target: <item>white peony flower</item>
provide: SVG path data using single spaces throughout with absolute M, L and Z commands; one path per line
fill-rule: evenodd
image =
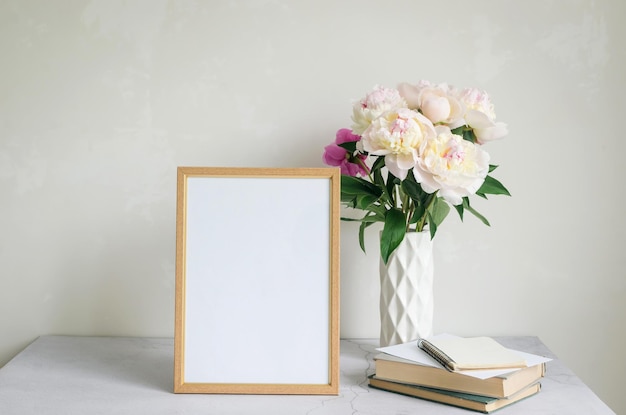
M 505 123 L 495 121 L 496 117 L 493 105 L 488 94 L 484 91 L 474 88 L 466 88 L 459 94 L 459 98 L 467 108 L 465 115 L 465 122 L 473 129 L 479 144 L 483 144 L 487 142 L 502 138 L 508 134 L 508 129 Z
M 508 133 L 508 128 L 506 124 L 501 122 L 495 122 L 484 113 L 476 110 L 470 110 L 465 114 L 465 119 L 467 123 L 473 130 L 478 143 L 482 144 L 505 137 Z
M 457 98 L 458 93 L 455 89 L 444 83 L 437 85 L 433 85 L 426 81 L 421 81 L 416 85 L 410 85 L 405 83 L 398 85 L 398 90 L 408 104 L 409 108 L 418 110 L 435 124 L 444 124 L 450 126 L 450 128 L 455 128 L 465 124 L 463 117 L 465 111 L 465 107 L 461 101 Z
M 406 103 L 397 90 L 379 86 L 377 86 L 361 100 L 355 103 L 353 107 L 353 114 L 352 118 L 353 122 L 352 129 L 353 133 L 357 135 L 362 135 L 372 122 L 374 120 L 386 112 L 402 108 L 406 108 Z
M 407 104 L 408 108 L 418 111 L 420 107 L 420 95 L 422 90 L 429 87 L 433 87 L 432 83 L 426 80 L 420 80 L 418 84 L 414 85 L 407 83 L 403 83 L 399 84 L 397 88 L 400 94 L 405 100 Z
M 432 193 L 439 190 L 439 195 L 454 206 L 462 203 L 462 198 L 473 194 L 480 188 L 489 170 L 489 155 L 481 147 L 463 139 L 461 136 L 453 134 L 447 126 L 436 126 L 437 136 L 426 143 L 414 171 L 416 179 L 421 185 L 422 189 L 428 193 Z
M 406 108 L 400 108 L 385 113 L 372 121 L 369 127 L 364 131 L 361 142 L 364 151 L 377 156 L 385 156 L 385 165 L 392 174 L 402 180 L 406 178 L 408 171 L 416 165 L 422 150 L 427 141 L 434 138 L 436 134 L 432 123 L 420 113 Z

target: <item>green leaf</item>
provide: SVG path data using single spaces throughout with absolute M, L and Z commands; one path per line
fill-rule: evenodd
M 382 169 L 385 165 L 385 160 L 384 156 L 379 156 L 372 165 L 371 170 L 374 171 Z
M 490 194 L 499 195 L 506 195 L 510 196 L 509 191 L 497 180 L 491 176 L 487 175 L 483 183 L 476 193 L 480 195 Z
M 423 205 L 415 205 L 415 209 L 413 213 L 413 215 L 410 220 L 410 224 L 414 224 L 416 223 L 424 216 L 426 207 L 422 204 Z
M 382 177 L 382 173 L 380 169 L 375 169 L 377 170 L 372 169 L 372 170 L 374 181 L 375 184 L 384 188 L 385 186 L 384 178 Z
M 384 217 L 386 214 L 386 208 L 383 206 L 379 204 L 372 204 L 366 209 L 369 211 L 373 213 L 374 213 L 381 218 L 381 221 L 384 221 Z
M 477 141 L 476 137 L 473 130 L 471 129 L 465 129 L 462 136 L 464 140 L 474 143 L 478 142 Z
M 346 150 L 350 153 L 354 153 L 356 150 L 356 146 L 357 142 L 343 142 L 345 143 L 338 144 L 338 146 L 343 148 Z
M 453 134 L 461 136 L 464 140 L 474 143 L 476 143 L 477 139 L 475 134 L 472 128 L 465 126 L 461 126 L 451 130 Z
M 350 208 L 356 208 L 356 205 L 357 199 L 356 195 L 348 194 L 344 194 L 342 191 L 341 196 L 341 203 Z
M 361 222 L 359 229 L 359 243 L 361 248 L 365 253 L 364 236 L 364 232 L 366 228 L 377 222 L 385 222 L 385 216 L 377 213 L 368 213 L 362 218 L 353 218 L 341 217 L 341 220 L 351 222 Z
M 356 207 L 360 209 L 365 210 L 379 199 L 380 198 L 373 195 L 365 194 L 367 195 L 358 195 L 356 199 Z
M 379 187 L 372 183 L 361 178 L 347 175 L 341 175 L 341 190 L 342 194 L 353 194 L 351 195 L 370 194 L 378 197 L 382 194 L 382 190 Z
M 342 199 L 341 201 L 345 207 L 356 209 L 356 197 L 352 195 L 349 195 L 353 197 L 349 199 L 344 199 L 343 195 L 342 194 Z
M 384 216 L 383 216 L 376 214 L 368 214 L 362 218 L 355 218 L 341 217 L 341 220 L 348 222 L 363 222 L 371 224 L 377 222 L 384 222 L 385 220 Z
M 436 233 L 438 226 L 430 212 L 428 212 L 429 224 L 429 230 L 431 239 L 433 239 Z
M 414 173 L 412 168 L 408 173 L 406 178 L 403 182 L 407 182 L 407 186 L 413 189 L 405 189 L 405 191 L 409 190 L 413 196 L 418 196 L 411 198 L 418 204 L 423 205 L 427 204 L 427 200 L 429 199 L 430 195 L 429 193 L 425 192 L 415 178 Z
M 417 204 L 421 204 L 422 202 L 423 193 L 425 193 L 417 182 L 408 178 L 401 182 L 401 186 L 405 193 Z
M 443 198 L 437 197 L 433 202 L 432 206 L 429 213 L 429 223 L 432 230 L 432 225 L 438 226 L 442 224 L 444 220 L 450 212 L 450 208 Z
M 391 205 L 395 205 L 395 194 L 394 189 L 395 185 L 395 181 L 398 180 L 391 172 L 388 172 L 387 182 L 386 185 L 387 193 L 389 196 L 390 203 Z
M 461 221 L 463 221 L 464 208 L 463 204 L 458 204 L 460 205 L 454 205 L 454 207 L 458 213 L 460 217 Z
M 385 223 L 381 234 L 380 249 L 382 259 L 385 264 L 387 264 L 390 255 L 398 246 L 404 238 L 406 231 L 406 221 L 404 213 L 400 209 L 394 208 L 387 211 L 385 218 Z
M 364 232 L 367 227 L 368 227 L 373 223 L 363 222 L 362 222 L 359 228 L 359 244 L 363 252 L 366 253 L 365 245 L 364 240 Z
M 463 136 L 463 132 L 465 127 L 463 126 L 461 126 L 451 130 L 451 133 L 457 135 Z
M 490 227 L 490 224 L 486 218 L 472 207 L 470 205 L 469 200 L 466 196 L 463 199 L 463 208 L 469 211 L 486 225 Z
M 489 170 L 488 172 L 490 173 L 494 171 L 494 170 L 500 166 L 496 165 L 489 165 Z
M 373 173 L 374 182 L 381 188 L 383 189 L 383 193 L 386 201 L 389 201 L 391 205 L 392 204 L 391 199 L 392 201 L 392 196 L 390 195 L 387 187 L 386 186 L 382 173 L 380 169 L 375 169 L 377 170 L 372 169 Z M 382 157 L 377 160 L 383 160 L 384 162 L 384 157 L 383 159 Z

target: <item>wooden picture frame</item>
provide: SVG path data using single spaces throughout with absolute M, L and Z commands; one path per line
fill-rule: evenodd
M 337 395 L 339 390 L 339 236 L 340 172 L 334 168 L 235 168 L 179 167 L 177 180 L 174 393 L 270 394 L 304 394 Z

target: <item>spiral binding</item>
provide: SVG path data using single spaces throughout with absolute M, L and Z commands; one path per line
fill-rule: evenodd
M 455 371 L 455 361 L 446 354 L 434 345 L 428 341 L 424 339 L 419 339 L 417 342 L 418 347 L 423 350 L 448 370 L 451 371 Z

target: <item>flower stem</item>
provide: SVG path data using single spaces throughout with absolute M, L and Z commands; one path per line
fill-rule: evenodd
M 371 174 L 371 170 L 369 168 L 363 161 L 359 156 L 355 157 L 355 158 L 358 164 L 367 172 L 370 182 L 374 183 L 374 180 Z
M 396 193 L 395 202 L 395 206 L 396 208 L 400 208 L 402 203 L 401 198 L 400 190 L 399 186 L 395 185 L 394 186 L 394 192 Z
M 409 209 L 407 217 L 406 233 L 410 231 L 410 225 L 415 209 L 415 204 L 412 199 L 409 198 L 408 202 L 409 204 Z
M 433 192 L 435 193 L 430 194 L 427 199 L 426 201 L 426 205 L 423 216 L 419 219 L 416 225 L 416 231 L 420 233 L 423 229 L 425 225 L 426 220 L 428 213 L 436 198 L 437 192 Z

